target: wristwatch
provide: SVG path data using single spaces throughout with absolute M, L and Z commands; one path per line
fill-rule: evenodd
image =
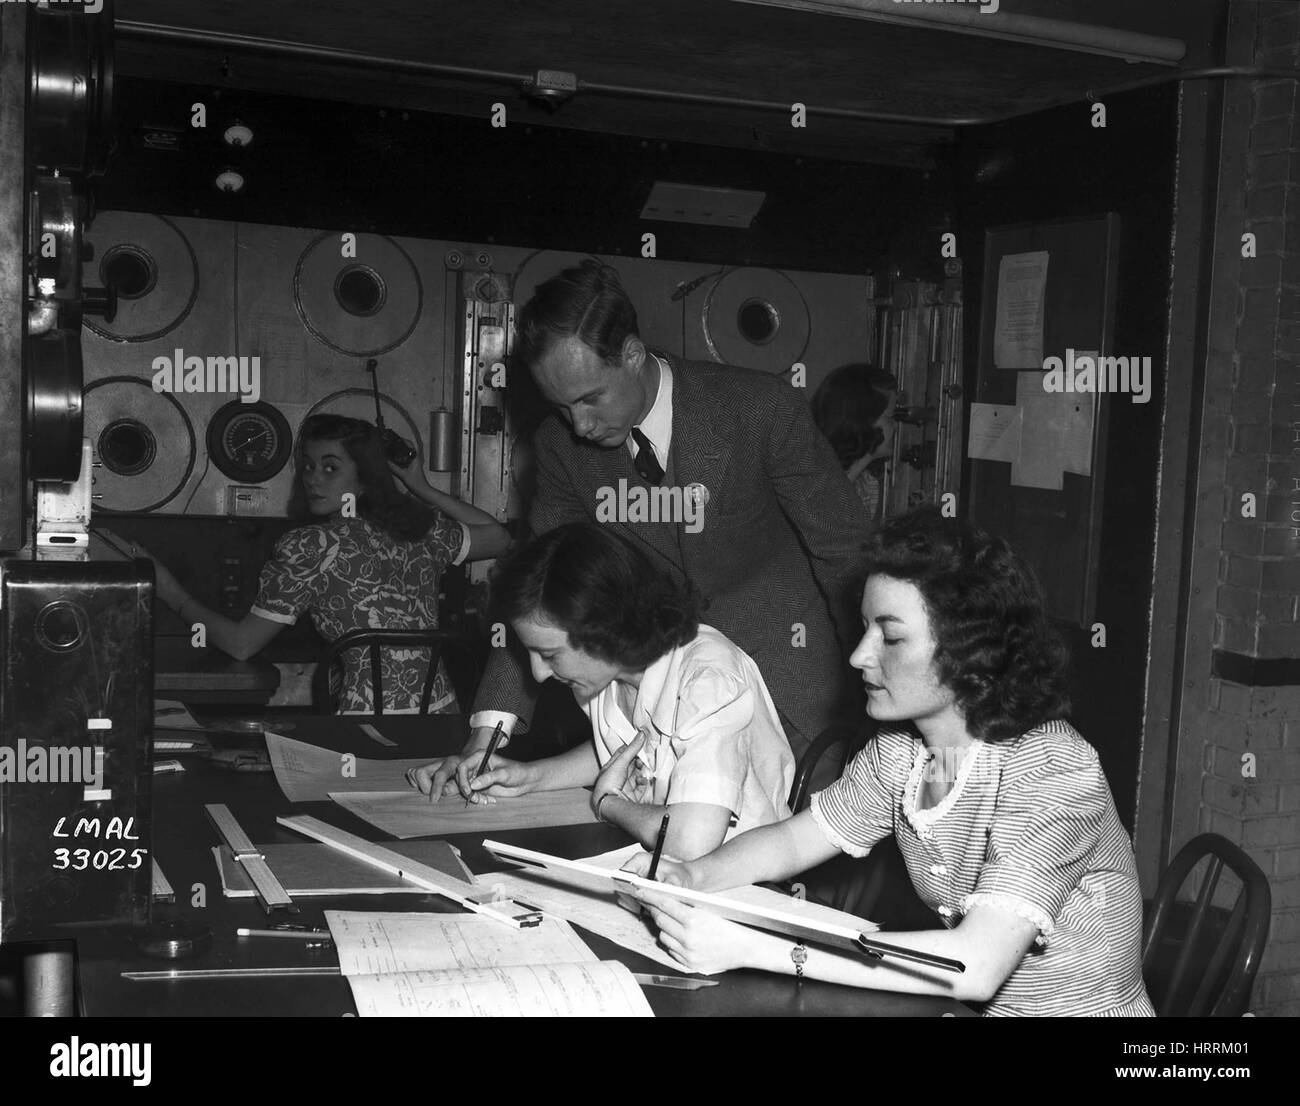
M 808 949 L 801 943 L 797 943 L 791 950 L 790 956 L 795 968 L 796 977 L 798 981 L 802 981 L 804 974 L 804 966 L 808 958 Z

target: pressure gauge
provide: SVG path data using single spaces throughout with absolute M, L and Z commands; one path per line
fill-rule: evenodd
M 249 404 L 237 400 L 225 405 L 214 414 L 207 428 L 207 448 L 211 460 L 224 475 L 241 483 L 256 484 L 270 480 L 282 470 L 292 452 L 292 434 L 288 422 L 280 411 L 268 403 L 260 402 Z

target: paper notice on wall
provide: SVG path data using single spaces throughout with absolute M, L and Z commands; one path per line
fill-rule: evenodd
M 992 461 L 1015 462 L 1019 456 L 1021 447 L 1021 428 L 1023 409 L 1014 405 L 972 403 L 967 448 L 967 458 Z
M 1041 369 L 1043 358 L 1044 302 L 1049 256 L 1048 251 L 1033 251 L 1024 253 L 1007 255 L 1000 259 L 996 297 L 993 361 L 996 369 Z
M 1063 476 L 1066 471 L 1086 476 L 1091 474 L 1093 429 L 1095 418 L 1096 396 L 1090 393 L 1047 392 L 1043 389 L 1044 375 L 1038 371 L 1017 374 L 1017 406 L 1022 412 L 1022 427 L 1019 457 L 1013 462 L 1011 480 L 1012 485 L 1058 490 L 1063 489 Z

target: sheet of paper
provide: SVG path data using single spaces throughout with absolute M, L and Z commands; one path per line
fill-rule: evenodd
M 1044 304 L 1049 257 L 1047 250 L 1005 255 L 999 264 L 996 300 L 994 342 L 994 366 L 998 369 L 1041 369 L 1043 360 L 1043 338 Z
M 1098 400 L 1098 394 L 1092 390 L 1079 392 L 1043 393 L 1058 402 L 1050 405 L 1044 404 L 1036 412 L 1037 416 L 1052 421 L 1054 435 L 1059 443 L 1063 468 L 1067 472 L 1088 476 L 1092 473 L 1093 438 Z M 1098 351 L 1081 350 L 1074 353 L 1076 363 L 1087 357 L 1095 368 L 1098 356 Z
M 258 845 L 273 873 L 291 896 L 398 893 L 428 895 L 429 891 L 323 844 L 270 844 Z M 409 859 L 429 866 L 461 882 L 473 883 L 474 878 L 451 845 L 442 841 L 391 842 L 387 847 Z M 220 872 L 224 897 L 254 897 L 254 887 L 227 846 L 217 846 L 212 850 Z
M 616 962 L 565 963 L 447 972 L 417 972 L 398 975 L 348 977 L 360 1016 L 447 1017 L 653 1017 L 653 1012 L 628 969 Z
M 153 710 L 153 724 L 156 729 L 196 731 L 204 731 L 204 726 L 196 720 L 186 706 L 179 701 L 155 699 Z
M 436 803 L 430 803 L 428 797 L 408 789 L 400 791 L 357 793 L 330 793 L 329 797 L 345 809 L 391 836 L 400 839 L 461 833 L 493 832 L 510 829 L 588 824 L 595 821 L 590 809 L 590 794 L 584 788 L 533 793 L 488 804 L 480 803 L 466 805 L 459 797 L 445 796 Z
M 1025 372 L 1017 376 L 1017 406 L 1024 410 L 1020 457 L 1013 463 L 1011 482 L 1015 485 L 1059 490 L 1063 488 L 1063 474 L 1067 471 L 1087 476 L 1091 474 L 1093 432 L 1097 397 L 1093 393 L 1044 392 L 1042 372 Z
M 878 931 L 878 925 L 866 919 L 800 898 L 796 898 L 773 889 L 754 885 L 746 885 L 717 892 L 717 897 L 755 906 L 778 910 L 796 910 L 808 919 L 819 923 L 859 929 L 864 932 Z M 601 868 L 613 870 L 622 869 L 633 856 L 646 851 L 638 843 L 584 859 L 585 863 Z M 500 878 L 501 873 L 479 876 L 480 881 L 490 885 Z M 540 875 L 536 872 L 525 872 L 524 875 Z
M 461 968 L 494 968 L 522 965 L 596 962 L 596 958 L 565 920 L 545 918 L 540 926 L 516 929 L 479 914 L 432 914 L 340 911 L 328 910 L 324 912 L 338 955 L 340 969 L 344 975 L 369 975 L 419 971 L 442 971 Z
M 970 412 L 970 421 L 967 445 L 967 456 L 972 459 L 1008 462 L 1015 462 L 1020 455 L 1023 408 L 1016 405 L 1008 405 L 973 403 Z
M 583 881 L 581 874 L 569 872 L 562 881 L 539 869 L 481 874 L 477 882 L 488 888 L 494 897 L 509 897 L 559 917 L 678 972 L 687 971 L 658 944 L 657 932 L 647 918 L 620 907 L 606 880 Z M 818 904 L 792 898 L 767 888 L 748 886 L 722 892 L 720 896 L 751 905 L 780 909 L 796 909 L 811 921 L 857 928 L 864 933 L 878 930 L 877 924 Z M 631 857 L 646 850 L 634 845 L 586 859 L 586 863 L 608 870 L 621 869 Z
M 561 918 L 609 940 L 630 951 L 646 957 L 661 965 L 679 972 L 685 970 L 658 944 L 657 933 L 647 918 L 623 909 L 609 892 L 608 886 L 586 890 L 550 880 L 541 872 L 500 872 L 481 875 L 478 882 L 489 889 L 495 897 L 508 897 L 538 908 L 548 915 Z
M 406 770 L 427 765 L 434 758 L 428 757 L 394 760 L 370 760 L 318 747 L 268 731 L 265 735 L 269 755 L 277 781 L 290 802 L 323 801 L 335 792 L 381 792 L 401 790 L 414 797 L 419 795 L 406 784 Z

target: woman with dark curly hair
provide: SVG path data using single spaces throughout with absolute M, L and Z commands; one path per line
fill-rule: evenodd
M 734 815 L 737 832 L 789 817 L 786 799 L 793 777 L 793 758 L 768 691 L 753 660 L 717 630 L 699 623 L 697 597 L 658 569 L 643 553 L 594 523 L 573 523 L 553 529 L 517 550 L 499 566 L 491 584 L 493 606 L 527 649 L 533 675 L 539 683 L 552 678 L 570 687 L 592 724 L 593 740 L 556 757 L 525 763 L 494 756 L 487 770 L 470 781 L 476 799 L 494 799 L 536 791 L 593 785 L 591 804 L 597 818 L 617 825 L 651 848 L 666 810 L 672 812 L 664 852 L 683 859 L 698 857 L 722 844 Z M 416 770 L 417 785 L 427 794 L 437 763 Z
M 1153 1015 L 1141 975 L 1142 905 L 1131 844 L 1120 823 L 1095 751 L 1064 719 L 1066 654 L 1048 623 L 1039 586 L 1027 565 L 1001 540 L 926 508 L 888 521 L 868 541 L 868 576 L 861 605 L 865 633 L 850 662 L 863 673 L 869 712 L 881 728 L 837 783 L 814 796 L 810 809 L 779 825 L 750 832 L 691 864 L 660 866 L 658 879 L 703 890 L 788 878 L 843 851 L 859 857 L 893 833 L 917 892 L 943 924 L 933 930 L 879 935 L 888 942 L 963 961 L 964 975 L 871 961 L 804 946 L 728 922 L 651 891 L 637 893 L 659 923 L 663 946 L 692 970 L 712 971 L 744 966 L 887 990 L 944 995 L 983 1003 L 988 1015 Z
M 230 619 L 196 602 L 163 565 L 156 565 L 157 596 L 186 620 L 205 624 L 208 642 L 241 660 L 257 653 L 286 626 L 309 612 L 317 630 L 329 641 L 357 629 L 436 629 L 438 578 L 448 565 L 500 555 L 509 546 L 509 533 L 488 514 L 429 485 L 416 461 L 403 470 L 389 464 L 379 430 L 369 422 L 337 415 L 316 415 L 305 419 L 295 447 L 296 477 L 290 513 L 313 522 L 288 532 L 277 542 L 274 556 L 263 568 L 254 605 L 242 619 Z M 380 651 L 385 713 L 416 713 L 419 708 L 429 657 L 428 648 L 386 648 Z M 364 648 L 344 653 L 336 698 L 339 713 L 371 713 L 374 697 Z M 458 709 L 452 686 L 440 664 L 430 700 L 429 712 L 454 712 Z M 394 475 L 410 492 L 399 490 Z

